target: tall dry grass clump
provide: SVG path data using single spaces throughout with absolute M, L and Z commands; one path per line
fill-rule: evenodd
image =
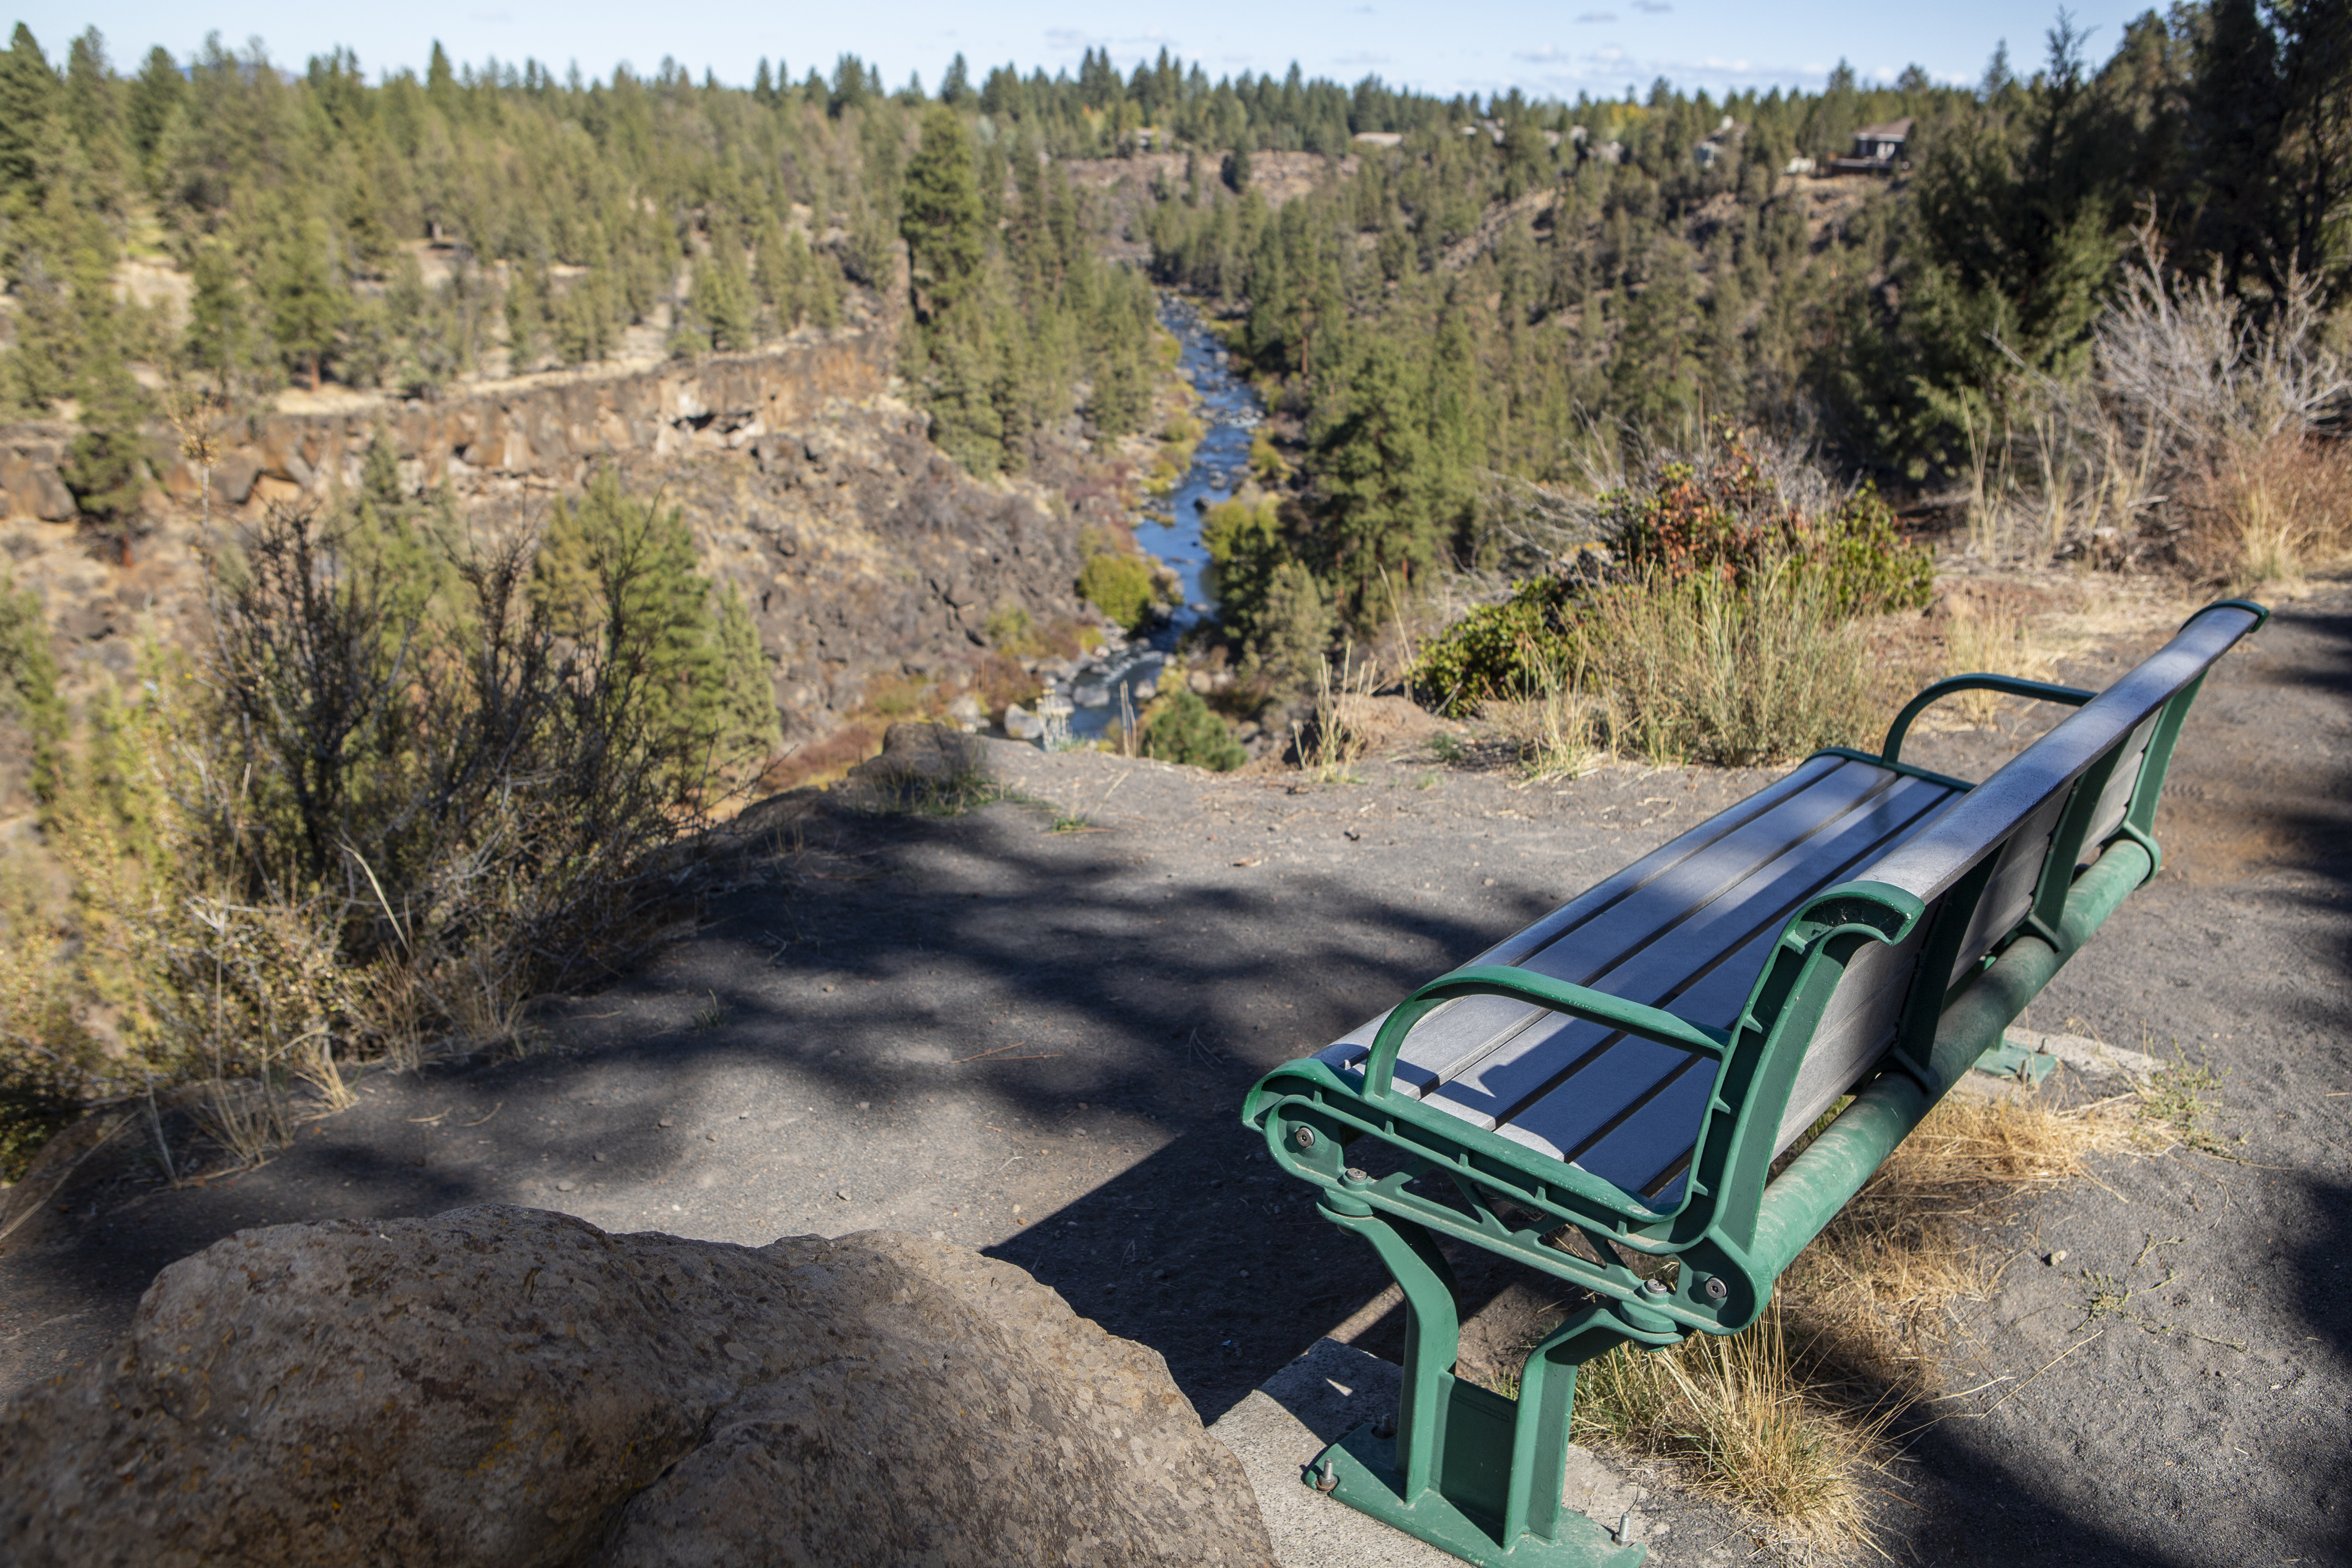
M 2179 551 L 2183 561 L 2202 579 L 2251 589 L 2262 584 L 2296 581 L 2310 572 L 2339 564 L 2352 550 L 2352 451 L 2342 441 L 2322 441 L 2293 430 L 2227 449 L 2210 470 L 2184 485 L 2184 509 L 2190 521 Z
M 1340 784 L 1359 782 L 1354 769 L 1369 750 L 1369 738 L 1348 718 L 1351 699 L 1359 703 L 1370 696 L 1377 676 L 1376 667 L 1368 660 L 1357 660 L 1351 648 L 1336 672 L 1328 659 L 1318 657 L 1313 706 L 1309 718 L 1293 726 L 1293 752 L 1300 768 L 1318 783 Z
M 2033 636 L 2030 618 L 2013 604 L 1999 601 L 1984 602 L 1956 595 L 1949 602 L 1950 614 L 1943 624 L 1943 676 L 1992 672 L 2029 679 L 2054 681 L 2057 676 L 2054 650 Z M 1948 700 L 1948 710 L 1964 722 L 1980 728 L 1991 725 L 2003 702 L 2016 700 L 1985 689 L 1963 691 Z
M 1723 426 L 1684 452 L 1657 451 L 1629 479 L 1583 506 L 1576 527 L 1540 510 L 1560 510 L 1557 497 L 1520 503 L 1520 513 L 1543 524 L 1524 540 L 1549 568 L 1514 585 L 1505 598 L 1477 605 L 1418 647 L 1409 682 L 1423 700 L 1451 715 L 1481 714 L 1517 747 L 1524 765 L 1548 775 L 1581 771 L 1599 754 L 1748 765 L 1863 739 L 1874 721 L 1879 682 L 1860 625 L 1873 616 L 1926 605 L 1933 575 L 1927 552 L 1901 535 L 1892 511 L 1870 487 L 1839 488 L 1805 450 Z
M 1712 573 L 1675 579 L 1659 573 L 1598 595 L 1590 604 L 1583 678 L 1612 749 L 1657 762 L 1704 761 L 1739 767 L 1806 752 L 1823 745 L 1853 742 L 1864 734 L 1878 708 L 1878 681 L 1865 641 L 1841 605 L 1832 575 L 1791 561 L 1757 571 L 1737 585 Z
M 1580 1374 L 1575 1418 L 1581 1438 L 1674 1464 L 1695 1485 L 1751 1514 L 1775 1531 L 1818 1548 L 1868 1542 L 1870 1493 L 1879 1489 L 1912 1411 L 1939 1391 L 1938 1363 L 1958 1302 L 1984 1296 L 1994 1272 L 1974 1241 L 1969 1221 L 1997 1198 L 2087 1176 L 2087 1155 L 2153 1148 L 2140 1119 L 2120 1102 L 2063 1110 L 2027 1097 L 1987 1099 L 1958 1094 L 1946 1098 L 1781 1278 L 1772 1303 L 1757 1323 L 1731 1337 L 1699 1335 L 1655 1353 L 1626 1345 L 1588 1364 Z

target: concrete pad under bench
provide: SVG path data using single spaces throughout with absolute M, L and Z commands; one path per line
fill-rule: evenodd
M 1303 1471 L 1323 1448 L 1361 1423 L 1397 1407 L 1402 1369 L 1352 1346 L 1323 1338 L 1265 1382 L 1208 1429 L 1244 1463 L 1281 1568 L 1462 1568 L 1458 1559 L 1318 1492 L 1303 1481 Z M 1566 1497 L 1572 1506 L 1634 1542 L 1668 1533 L 1641 1510 L 1648 1493 L 1598 1458 L 1580 1447 L 1570 1450 Z

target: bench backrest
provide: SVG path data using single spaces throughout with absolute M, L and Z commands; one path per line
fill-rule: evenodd
M 1693 1162 L 1739 1190 L 1743 1207 L 1761 1195 L 1763 1170 L 1841 1097 L 1889 1058 L 1917 1078 L 1931 1099 L 1950 1086 L 1928 1060 L 1937 1026 L 1949 1000 L 2000 943 L 2026 933 L 2063 947 L 2060 927 L 2075 878 L 2118 839 L 2142 847 L 2154 874 L 2153 816 L 2179 727 L 2210 665 L 2265 618 L 2261 607 L 2231 601 L 2199 611 L 2168 644 L 1937 815 L 1856 880 L 1824 891 L 1788 921 L 1773 961 L 1758 979 L 1724 1073 L 1721 1096 L 1732 1110 L 1712 1111 Z

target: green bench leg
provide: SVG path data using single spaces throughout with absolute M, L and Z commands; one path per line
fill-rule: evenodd
M 1582 1363 L 1635 1337 L 1609 1308 L 1591 1308 L 1573 1316 L 1531 1353 L 1523 1371 L 1520 1397 L 1516 1402 L 1454 1375 L 1459 1351 L 1458 1290 L 1449 1268 L 1425 1227 L 1373 1212 L 1359 1200 L 1330 1193 L 1320 1205 L 1325 1218 L 1369 1242 L 1395 1278 L 1405 1298 L 1408 1318 L 1406 1362 L 1393 1436 L 1381 1436 L 1373 1424 L 1360 1426 L 1319 1454 L 1304 1479 L 1337 1500 L 1481 1568 L 1631 1568 L 1645 1559 L 1646 1548 L 1618 1543 L 1612 1531 L 1564 1506 L 1563 1498 L 1577 1371 Z M 1661 1317 L 1659 1339 L 1675 1338 Z

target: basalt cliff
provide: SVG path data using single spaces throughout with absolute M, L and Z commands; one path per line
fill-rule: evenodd
M 181 455 L 173 431 L 160 423 L 149 432 L 153 487 L 143 528 L 128 551 L 84 528 L 61 475 L 74 428 L 59 422 L 0 427 L 0 538 L 17 584 L 41 593 L 68 681 L 131 671 L 139 637 L 179 637 L 196 605 L 198 542 L 206 525 L 231 534 L 277 505 L 326 510 L 358 489 L 366 452 L 380 435 L 395 449 L 403 487 L 422 494 L 445 489 L 464 511 L 530 518 L 609 463 L 630 489 L 682 506 L 709 571 L 734 579 L 751 608 L 772 668 L 788 742 L 826 732 L 884 676 L 948 674 L 984 646 L 991 612 L 1013 605 L 1041 620 L 1074 614 L 1083 532 L 1121 519 L 1113 488 L 1077 459 L 1018 482 L 973 480 L 928 440 L 926 416 L 892 394 L 897 336 L 890 323 L 866 323 L 824 335 L 806 332 L 764 350 L 478 384 L 432 402 L 295 395 L 216 433 L 209 470 Z

